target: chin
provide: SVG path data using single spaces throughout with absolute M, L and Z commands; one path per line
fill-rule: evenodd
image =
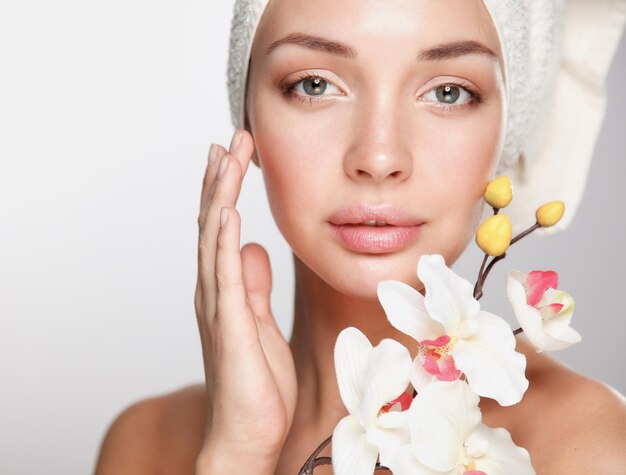
M 358 252 L 349 249 L 328 233 L 316 233 L 310 229 L 293 236 L 286 236 L 286 240 L 299 260 L 314 274 L 337 292 L 354 299 L 378 301 L 377 288 L 380 281 L 387 280 L 400 281 L 420 291 L 424 288 L 417 276 L 417 267 L 420 256 L 428 254 L 441 254 L 449 265 L 456 261 L 468 243 L 471 233 L 459 233 L 459 227 L 443 223 L 432 224 L 425 227 L 420 235 L 407 247 L 391 252 L 372 253 L 368 252 Z M 463 228 L 470 230 L 470 225 Z
M 335 248 L 326 252 L 322 250 L 314 255 L 298 257 L 311 271 L 336 291 L 348 297 L 361 300 L 378 301 L 377 288 L 379 282 L 383 280 L 396 280 L 401 281 L 419 290 L 423 287 L 416 274 L 418 260 L 422 253 L 413 249 L 408 249 L 402 252 L 379 254 L 356 253 L 348 250 Z M 322 260 L 320 256 L 326 256 Z

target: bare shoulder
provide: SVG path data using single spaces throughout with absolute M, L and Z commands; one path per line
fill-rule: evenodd
M 203 442 L 206 414 L 205 393 L 203 385 L 194 385 L 185 387 L 173 392 L 139 401 L 124 409 L 114 420 L 108 430 L 102 443 L 96 467 L 96 475 L 103 475 L 124 473 L 143 474 L 186 474 L 193 473 L 195 461 Z
M 550 418 L 552 424 L 558 424 L 562 437 L 552 458 L 552 463 L 545 465 L 554 469 L 548 473 L 560 473 L 559 470 L 564 470 L 573 475 L 580 473 L 622 474 L 626 473 L 626 401 L 623 396 L 606 384 L 583 376 L 567 369 L 560 371 L 554 384 L 558 384 L 558 399 L 549 405 L 553 414 Z
M 519 408 L 514 439 L 517 444 L 528 449 L 538 474 L 556 474 L 567 473 L 571 475 L 593 473 L 600 473 L 607 475 L 626 473 L 626 399 L 610 386 L 577 373 L 555 362 L 547 356 L 541 356 L 547 363 L 528 372 L 530 386 Z

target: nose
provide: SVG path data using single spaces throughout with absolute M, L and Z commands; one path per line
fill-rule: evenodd
M 376 107 L 372 107 L 368 110 L 362 109 L 359 113 L 361 118 L 354 121 L 352 144 L 347 151 L 344 157 L 343 165 L 345 173 L 356 182 L 382 183 L 387 181 L 400 182 L 405 180 L 411 175 L 413 168 L 413 159 L 406 145 L 409 143 L 405 135 L 410 134 L 407 125 L 403 128 L 399 110 L 389 104 L 385 105 L 380 104 Z

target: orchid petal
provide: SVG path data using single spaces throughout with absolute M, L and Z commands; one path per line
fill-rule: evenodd
M 395 411 L 395 412 L 382 414 L 378 419 L 378 427 L 371 428 L 367 433 L 367 440 L 371 445 L 375 445 L 378 449 L 380 453 L 380 463 L 384 465 L 392 460 L 400 448 L 410 442 L 410 435 L 408 425 L 408 412 Z
M 568 293 L 561 290 L 557 290 L 549 289 L 545 295 L 549 303 L 561 304 L 562 308 L 556 318 L 563 319 L 568 326 L 571 323 L 571 319 L 573 314 L 574 306 L 574 300 Z
M 470 386 L 477 394 L 495 399 L 501 406 L 509 406 L 519 402 L 528 387 L 528 381 L 525 376 L 526 360 L 524 355 L 515 351 L 516 342 L 509 324 L 501 318 L 488 312 L 481 311 L 476 317 L 480 323 L 475 333 L 471 338 L 459 340 L 450 353 L 455 357 L 455 366 L 466 375 Z
M 546 345 L 545 350 L 550 351 L 563 349 L 581 341 L 582 337 L 578 332 L 569 326 L 565 320 L 559 320 L 559 316 L 549 321 L 544 322 L 544 328 L 546 335 Z
M 442 255 L 424 255 L 419 259 L 417 274 L 427 290 L 424 300 L 424 304 L 431 317 L 442 324 L 445 329 L 445 334 L 454 335 L 464 319 L 476 316 L 480 309 L 480 305 L 477 300 L 473 298 L 473 285 L 460 277 L 447 266 Z
M 443 329 L 440 324 L 432 319 L 428 313 L 424 304 L 424 298 L 422 294 L 413 288 L 406 284 L 398 281 L 386 280 L 379 283 L 377 289 L 378 298 L 385 312 L 390 323 L 398 330 L 410 336 L 417 341 L 424 339 L 434 338 L 443 333 Z
M 378 455 L 378 449 L 367 442 L 365 433 L 362 427 L 355 417 L 349 415 L 340 420 L 333 432 L 332 443 L 332 463 L 334 475 L 343 475 L 368 474 L 373 473 Z
M 356 414 L 365 427 L 373 425 L 380 409 L 387 403 L 397 398 L 399 394 L 405 391 L 410 381 L 410 374 L 412 362 L 409 351 L 402 345 L 393 339 L 383 339 L 372 351 L 369 362 L 362 376 L 363 386 L 363 398 Z
M 419 357 L 416 357 L 413 362 L 410 378 L 411 383 L 418 392 L 423 390 L 429 385 L 434 382 L 438 381 L 437 377 L 427 372 L 424 367 Z
M 414 456 L 423 464 L 440 472 L 450 471 L 461 462 L 463 442 L 480 422 L 481 414 L 478 407 L 479 399 L 469 388 L 466 383 L 458 381 L 449 383 L 445 382 L 437 382 L 430 385 L 417 395 L 409 410 L 409 428 L 411 435 L 411 445 Z
M 426 372 L 434 376 L 441 381 L 453 381 L 457 379 L 461 376 L 461 372 L 456 368 L 454 358 L 450 355 L 439 356 L 428 351 L 425 356 L 423 366 Z
M 558 289 L 558 274 L 553 271 L 532 271 L 525 277 L 526 285 L 527 303 L 532 306 L 536 306 L 541 300 L 548 288 Z
M 392 411 L 387 413 L 382 413 L 378 418 L 378 426 L 384 429 L 398 429 L 403 428 L 408 422 L 408 411 Z
M 548 347 L 547 336 L 544 330 L 542 316 L 538 310 L 525 304 L 516 304 L 518 303 L 512 305 L 517 320 L 524 332 L 526 336 L 530 341 L 532 345 L 538 349 L 538 351 L 542 351 Z
M 402 392 L 398 397 L 384 405 L 382 409 L 383 412 L 399 411 L 403 411 L 407 410 L 410 406 L 412 402 L 413 398 L 407 392 Z
M 372 345 L 364 334 L 354 327 L 350 327 L 341 331 L 337 339 L 334 354 L 335 367 L 340 395 L 344 403 L 350 414 L 356 414 L 363 397 L 363 393 L 361 383 L 370 356 L 373 351 Z
M 457 475 L 459 470 L 453 469 L 447 472 L 443 472 L 429 468 L 418 461 L 413 454 L 410 445 L 405 445 L 398 450 L 392 461 L 385 462 L 384 465 L 391 469 L 394 475 Z
M 552 318 L 558 315 L 562 310 L 565 304 L 557 303 L 550 303 L 537 308 L 543 319 L 547 319 Z
M 502 428 L 491 429 L 483 424 L 479 424 L 471 436 L 477 436 L 488 442 L 488 449 L 485 455 L 479 458 L 475 459 L 476 469 L 484 472 L 490 475 L 502 474 L 531 475 L 535 474 L 528 451 L 514 444 L 508 431 Z

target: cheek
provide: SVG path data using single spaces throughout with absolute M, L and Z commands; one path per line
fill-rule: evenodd
M 464 116 L 451 120 L 431 114 L 421 122 L 421 136 L 429 138 L 422 140 L 421 151 L 416 159 L 416 172 L 427 178 L 422 181 L 427 196 L 432 224 L 426 238 L 436 251 L 444 255 L 449 263 L 453 263 L 463 251 L 478 225 L 484 208 L 482 197 L 486 183 L 490 180 L 495 169 L 501 148 L 502 136 L 502 115 L 499 100 Z
M 311 223 L 324 219 L 327 212 L 329 190 L 339 186 L 342 171 L 340 151 L 343 144 L 339 128 L 331 121 L 312 121 L 306 113 L 306 105 L 302 105 L 303 110 L 288 104 L 286 99 L 275 96 L 265 91 L 260 91 L 256 97 L 253 133 L 260 165 L 263 175 L 271 210 L 276 223 L 286 239 L 293 247 L 308 236 L 296 236 L 315 228 Z
M 294 125 L 293 121 L 271 120 L 259 113 L 257 117 L 257 127 L 254 131 L 257 154 L 264 180 L 271 211 L 279 229 L 287 241 L 294 250 L 310 237 L 311 218 L 319 211 L 319 197 L 325 194 L 325 177 L 321 175 L 329 171 L 328 166 L 323 166 L 318 158 L 325 155 L 316 148 L 320 141 L 312 140 L 302 133 L 302 122 Z

